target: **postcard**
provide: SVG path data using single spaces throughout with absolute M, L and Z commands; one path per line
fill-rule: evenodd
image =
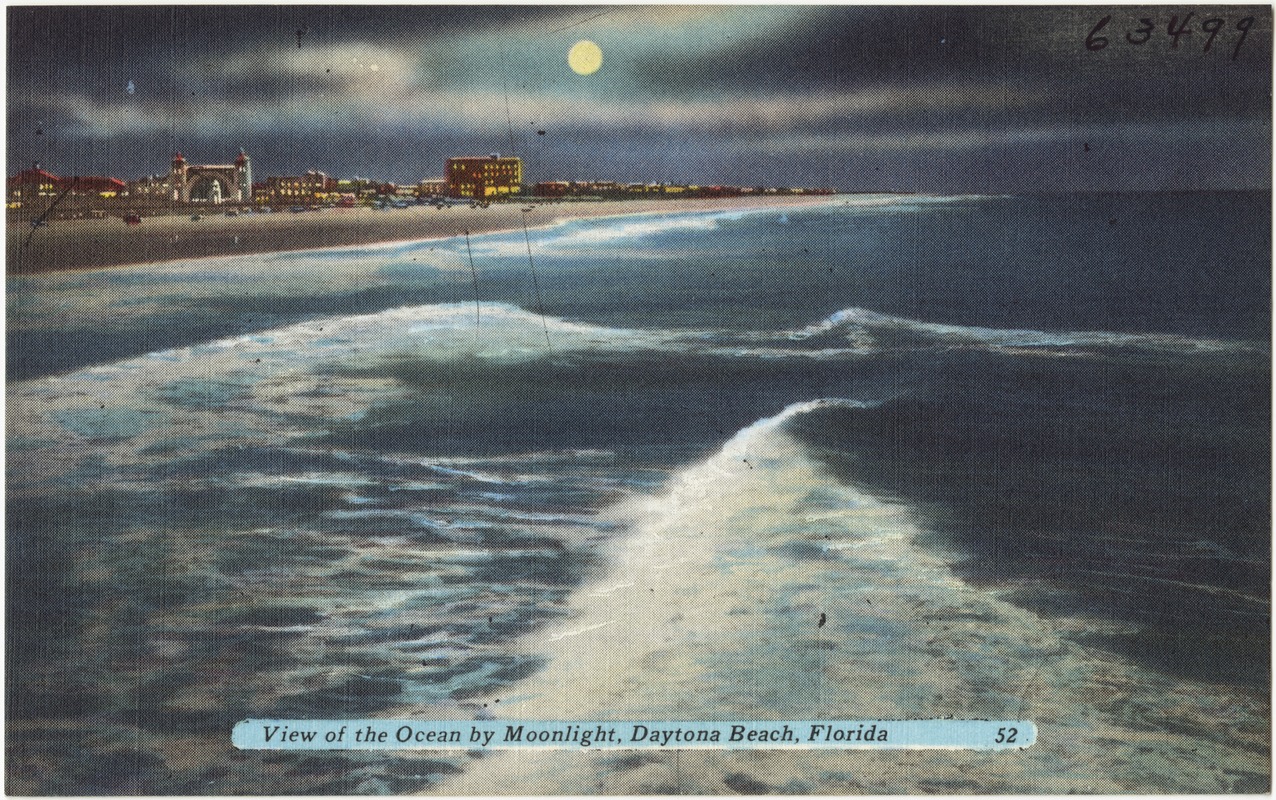
M 12 795 L 348 795 L 1268 793 L 1271 786 L 1272 9 L 1268 6 L 850 6 L 44 5 L 7 7 L 5 790 Z

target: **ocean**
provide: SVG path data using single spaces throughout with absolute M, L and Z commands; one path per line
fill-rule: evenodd
M 1236 192 L 953 197 L 842 195 L 811 206 L 597 218 L 506 234 L 7 278 L 7 766 L 9 792 L 47 794 L 512 793 L 1266 792 L 1270 785 L 1271 196 Z M 483 753 L 238 752 L 229 729 L 242 718 L 374 718 L 431 719 L 1028 719 L 1038 724 L 1039 742 L 1024 751 Z

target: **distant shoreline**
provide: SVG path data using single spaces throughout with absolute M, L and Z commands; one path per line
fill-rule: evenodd
M 34 230 L 27 224 L 8 222 L 6 234 L 6 274 L 11 276 L 154 263 L 193 258 L 246 255 L 423 240 L 521 229 L 525 215 L 528 227 L 542 227 L 573 219 L 650 214 L 833 204 L 837 195 L 736 198 L 570 202 L 535 205 L 530 212 L 524 204 L 494 204 L 487 208 L 414 206 L 402 209 L 328 209 L 298 213 L 246 214 L 233 217 L 209 213 L 196 222 L 188 214 L 144 218 L 140 225 L 128 226 L 119 218 L 53 221 Z

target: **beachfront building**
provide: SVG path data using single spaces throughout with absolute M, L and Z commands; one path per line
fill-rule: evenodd
M 151 204 L 167 200 L 170 196 L 171 189 L 168 175 L 150 175 L 128 182 L 125 194 L 131 199 Z
M 60 192 L 58 185 L 60 179 L 55 175 L 40 168 L 38 164 L 29 169 L 7 178 L 6 196 L 9 208 L 17 208 L 36 202 L 51 202 Z
M 224 202 L 249 203 L 253 197 L 251 161 L 242 149 L 232 164 L 188 164 L 180 152 L 176 153 L 171 163 L 169 178 L 169 198 L 176 203 L 202 203 L 219 204 Z
M 75 197 L 108 200 L 124 194 L 127 190 L 127 184 L 119 179 L 107 176 L 77 176 L 61 179 L 61 186 L 71 189 L 69 194 Z
M 236 171 L 236 181 L 237 195 L 240 202 L 248 202 L 252 197 L 252 185 L 253 187 L 251 161 L 241 147 L 235 161 Z
M 348 194 L 355 195 L 355 199 L 362 203 L 372 201 L 380 189 L 381 182 L 370 177 L 343 177 L 337 180 L 337 194 L 344 196 Z
M 347 179 L 345 178 L 336 180 L 336 187 L 335 191 L 338 196 L 338 204 L 345 206 L 368 204 L 374 202 L 380 190 L 381 182 L 368 178 L 356 177 Z M 353 197 L 353 201 L 348 199 Z
M 61 177 L 35 166 L 7 179 L 6 195 L 8 208 L 46 207 L 61 197 L 60 204 L 69 211 L 74 210 L 81 212 L 88 208 L 97 208 L 126 193 L 127 185 L 124 181 L 108 176 L 83 176 Z
M 572 184 L 567 181 L 544 181 L 536 183 L 533 189 L 533 194 L 538 197 L 555 198 L 560 198 L 569 194 L 572 189 Z
M 337 181 L 320 171 L 311 170 L 299 176 L 271 176 L 267 178 L 265 194 L 271 204 L 284 205 L 305 205 L 328 201 L 341 193 Z
M 448 186 L 447 179 L 443 177 L 422 179 L 417 185 L 415 194 L 419 197 L 441 197 L 448 194 Z
M 712 198 L 740 196 L 743 191 L 742 187 L 717 185 L 698 187 L 699 196 Z
M 459 157 L 449 158 L 446 163 L 446 178 L 448 194 L 454 197 L 483 198 L 496 198 L 520 193 L 522 180 L 522 163 L 520 157 L 501 157 L 498 152 L 484 157 Z

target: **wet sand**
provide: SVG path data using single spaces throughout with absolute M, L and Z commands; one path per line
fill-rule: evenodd
M 465 232 L 478 233 L 520 229 L 524 215 L 530 228 L 570 219 L 643 213 L 661 213 L 808 204 L 830 202 L 828 195 L 757 198 L 618 201 L 537 205 L 524 214 L 525 204 L 496 204 L 487 208 L 414 206 L 403 209 L 328 209 L 298 213 L 249 214 L 232 217 L 211 214 L 196 222 L 187 215 L 145 218 L 139 226 L 128 226 L 120 219 L 52 221 L 34 231 L 25 223 L 9 221 L 6 234 L 6 274 L 25 274 L 166 261 L 177 259 L 296 250 L 451 237 Z

